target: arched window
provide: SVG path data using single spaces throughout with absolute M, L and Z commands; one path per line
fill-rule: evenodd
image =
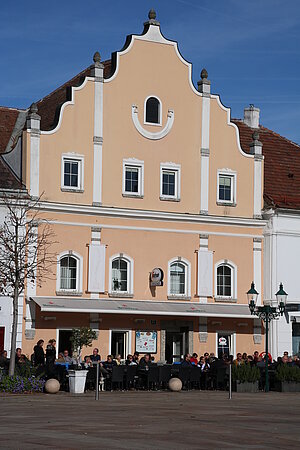
M 216 276 L 215 293 L 216 297 L 225 297 L 235 299 L 237 295 L 236 290 L 237 292 L 237 269 L 234 263 L 224 260 L 216 264 L 216 270 L 215 274 Z
M 76 290 L 77 288 L 77 259 L 72 256 L 65 256 L 60 259 L 60 289 L 63 290 Z
M 150 97 L 146 100 L 145 109 L 145 122 L 147 123 L 160 124 L 161 122 L 161 105 L 159 100 L 155 97 Z
M 114 291 L 127 292 L 128 290 L 128 264 L 124 259 L 118 258 L 112 261 L 112 290 Z
M 169 272 L 168 295 L 171 297 L 190 297 L 190 265 L 187 261 L 183 261 L 182 259 L 175 260 L 169 261 Z
M 125 294 L 128 296 L 133 296 L 133 260 L 128 256 L 121 253 L 110 258 L 110 272 L 109 291 L 112 295 Z

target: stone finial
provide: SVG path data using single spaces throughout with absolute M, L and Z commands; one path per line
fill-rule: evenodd
M 160 24 L 156 19 L 156 13 L 154 9 L 151 9 L 148 14 L 148 16 L 149 20 L 143 24 L 146 26 L 147 25 L 155 25 L 159 26 Z
M 256 129 L 252 134 L 252 141 L 250 144 L 250 153 L 256 155 L 262 155 L 262 144 L 259 140 L 259 133 Z
M 37 114 L 38 110 L 37 103 L 33 102 L 30 107 L 29 112 L 31 114 Z
M 155 20 L 156 18 L 156 13 L 154 9 L 151 9 L 148 14 L 149 21 L 150 20 Z
M 252 135 L 253 142 L 254 141 L 258 141 L 259 139 L 259 132 L 258 131 L 254 131 Z
M 198 91 L 204 94 L 210 94 L 210 81 L 206 78 L 208 78 L 208 73 L 206 69 L 204 68 L 203 68 L 200 75 L 201 77 L 201 78 L 197 83 L 198 87 Z
M 201 72 L 201 76 L 200 74 L 202 80 L 205 79 L 209 78 L 208 77 L 208 73 L 206 69 L 204 67 Z
M 98 63 L 100 63 L 101 59 L 100 53 L 97 51 L 96 51 L 93 57 L 93 60 L 95 64 Z

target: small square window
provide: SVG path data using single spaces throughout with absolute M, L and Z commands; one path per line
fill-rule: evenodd
M 235 206 L 236 202 L 235 193 L 236 187 L 235 182 L 236 184 L 236 175 L 233 173 L 228 173 L 230 174 L 224 173 L 218 173 L 218 177 L 217 198 L 217 203 L 230 205 Z
M 173 164 L 166 165 L 161 163 L 160 191 L 160 199 L 163 200 L 180 201 L 180 166 Z
M 66 190 L 83 191 L 83 158 L 74 158 L 63 156 L 62 161 L 62 171 L 61 186 L 62 190 Z
M 128 196 L 141 197 L 143 196 L 143 171 L 144 165 L 143 161 L 138 161 L 134 159 L 130 159 L 128 160 L 123 160 L 123 187 L 122 192 L 124 197 Z

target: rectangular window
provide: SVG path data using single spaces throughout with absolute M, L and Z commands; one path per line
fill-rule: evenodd
M 126 166 L 125 171 L 125 191 L 131 193 L 138 193 L 139 189 L 139 168 L 135 167 Z
M 163 176 L 162 183 L 162 194 L 168 196 L 174 196 L 175 194 L 175 185 L 176 173 L 173 171 L 169 171 L 163 170 L 162 178 Z
M 71 187 L 78 188 L 79 186 L 79 179 L 78 175 L 79 169 L 79 162 L 74 160 L 64 160 L 64 186 L 67 187 Z
M 143 197 L 144 192 L 143 191 L 144 177 L 143 173 L 144 167 L 144 162 L 136 160 L 137 159 L 131 158 L 133 159 L 123 160 L 123 187 L 122 192 L 123 196 Z
M 73 158 L 73 155 L 69 157 L 69 153 L 62 156 L 61 183 L 61 189 L 66 191 L 70 190 L 75 191 L 83 191 L 83 157 L 77 156 Z
M 228 172 L 224 171 L 224 173 L 220 172 L 218 174 L 217 199 L 217 203 L 223 204 L 227 204 L 235 206 L 236 202 L 236 174 L 233 172 Z
M 172 163 L 164 164 L 162 162 L 160 169 L 161 172 L 160 177 L 160 199 L 163 200 L 180 201 L 180 166 Z

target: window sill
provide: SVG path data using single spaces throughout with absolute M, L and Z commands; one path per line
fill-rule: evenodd
M 161 127 L 162 125 L 162 124 L 160 121 L 159 123 L 155 122 L 148 122 L 144 121 L 144 125 L 152 126 Z
M 217 201 L 217 205 L 220 206 L 225 206 L 236 207 L 237 205 L 237 203 L 228 201 L 229 202 L 223 201 Z
M 181 295 L 168 295 L 167 298 L 169 300 L 191 300 L 191 296 Z
M 56 295 L 61 296 L 74 296 L 78 297 L 82 296 L 83 293 L 81 292 L 69 290 L 58 290 L 57 292 L 56 290 Z
M 61 191 L 64 192 L 82 193 L 84 192 L 84 190 L 79 188 L 63 187 L 61 187 Z
M 122 193 L 123 198 L 124 197 L 131 198 L 142 198 L 140 199 L 144 198 L 144 195 L 131 193 Z
M 237 299 L 236 298 L 228 297 L 216 297 L 214 298 L 215 302 L 234 303 L 237 303 Z
M 161 201 L 165 201 L 180 202 L 180 198 L 175 197 L 161 196 L 159 197 Z
M 107 295 L 111 298 L 133 298 L 134 296 L 133 294 L 124 292 L 112 292 Z

